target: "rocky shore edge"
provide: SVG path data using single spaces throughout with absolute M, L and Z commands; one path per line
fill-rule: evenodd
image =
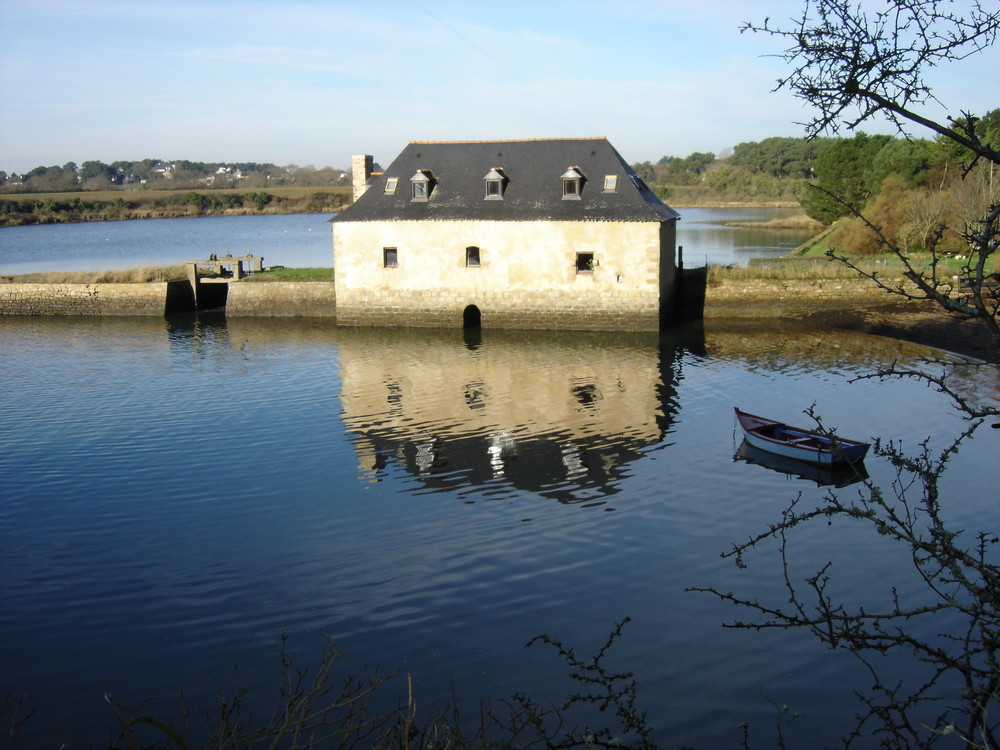
M 986 326 L 982 321 L 964 319 L 927 304 L 910 303 L 876 308 L 819 313 L 809 318 L 816 324 L 831 328 L 849 330 L 907 341 L 1000 365 L 1000 349 L 991 346 L 991 338 Z

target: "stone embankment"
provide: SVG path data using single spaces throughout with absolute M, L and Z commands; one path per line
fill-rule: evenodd
M 74 315 L 97 316 L 162 316 L 178 309 L 193 306 L 193 295 L 188 281 L 123 284 L 114 283 L 80 284 L 61 283 L 55 284 L 0 284 L 0 315 Z
M 307 281 L 309 282 L 245 282 L 229 284 L 226 305 L 226 315 L 233 317 L 237 316 L 250 317 L 336 317 L 336 282 Z
M 195 311 L 195 297 L 188 281 L 146 283 L 80 284 L 63 283 L 53 284 L 0 284 L 0 315 L 156 316 Z M 228 316 L 287 316 L 336 317 L 336 295 L 334 282 L 272 282 L 262 283 L 241 282 L 228 284 L 228 291 L 222 297 Z

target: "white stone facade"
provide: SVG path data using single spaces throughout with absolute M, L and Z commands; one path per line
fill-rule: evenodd
M 656 330 L 660 325 L 660 310 L 670 303 L 674 279 L 675 222 L 453 221 L 395 221 L 333 224 L 338 322 L 349 325 L 391 325 L 461 327 L 467 307 L 477 307 L 483 328 L 545 328 L 615 330 Z M 582 269 L 580 256 L 592 256 L 593 263 Z M 478 256 L 478 266 L 469 264 Z

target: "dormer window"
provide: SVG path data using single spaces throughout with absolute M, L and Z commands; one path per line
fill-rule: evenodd
M 394 194 L 396 190 L 398 183 L 398 178 L 393 177 L 391 178 L 387 178 L 385 185 L 384 192 L 386 194 Z
M 490 200 L 502 200 L 507 180 L 501 168 L 494 167 L 490 171 L 484 178 L 486 191 L 485 195 L 485 199 Z
M 562 196 L 563 200 L 580 200 L 584 178 L 578 167 L 570 167 L 562 176 L 563 193 Z
M 418 170 L 411 179 L 411 201 L 427 201 L 431 193 L 433 185 L 433 179 L 430 170 Z

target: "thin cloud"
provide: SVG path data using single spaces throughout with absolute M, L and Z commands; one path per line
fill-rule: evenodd
M 166 53 L 168 56 L 206 60 L 213 60 L 243 64 L 268 64 L 300 69 L 342 71 L 346 68 L 343 64 L 335 64 L 331 61 L 329 52 L 281 46 L 236 45 L 227 47 L 223 46 L 182 50 Z

